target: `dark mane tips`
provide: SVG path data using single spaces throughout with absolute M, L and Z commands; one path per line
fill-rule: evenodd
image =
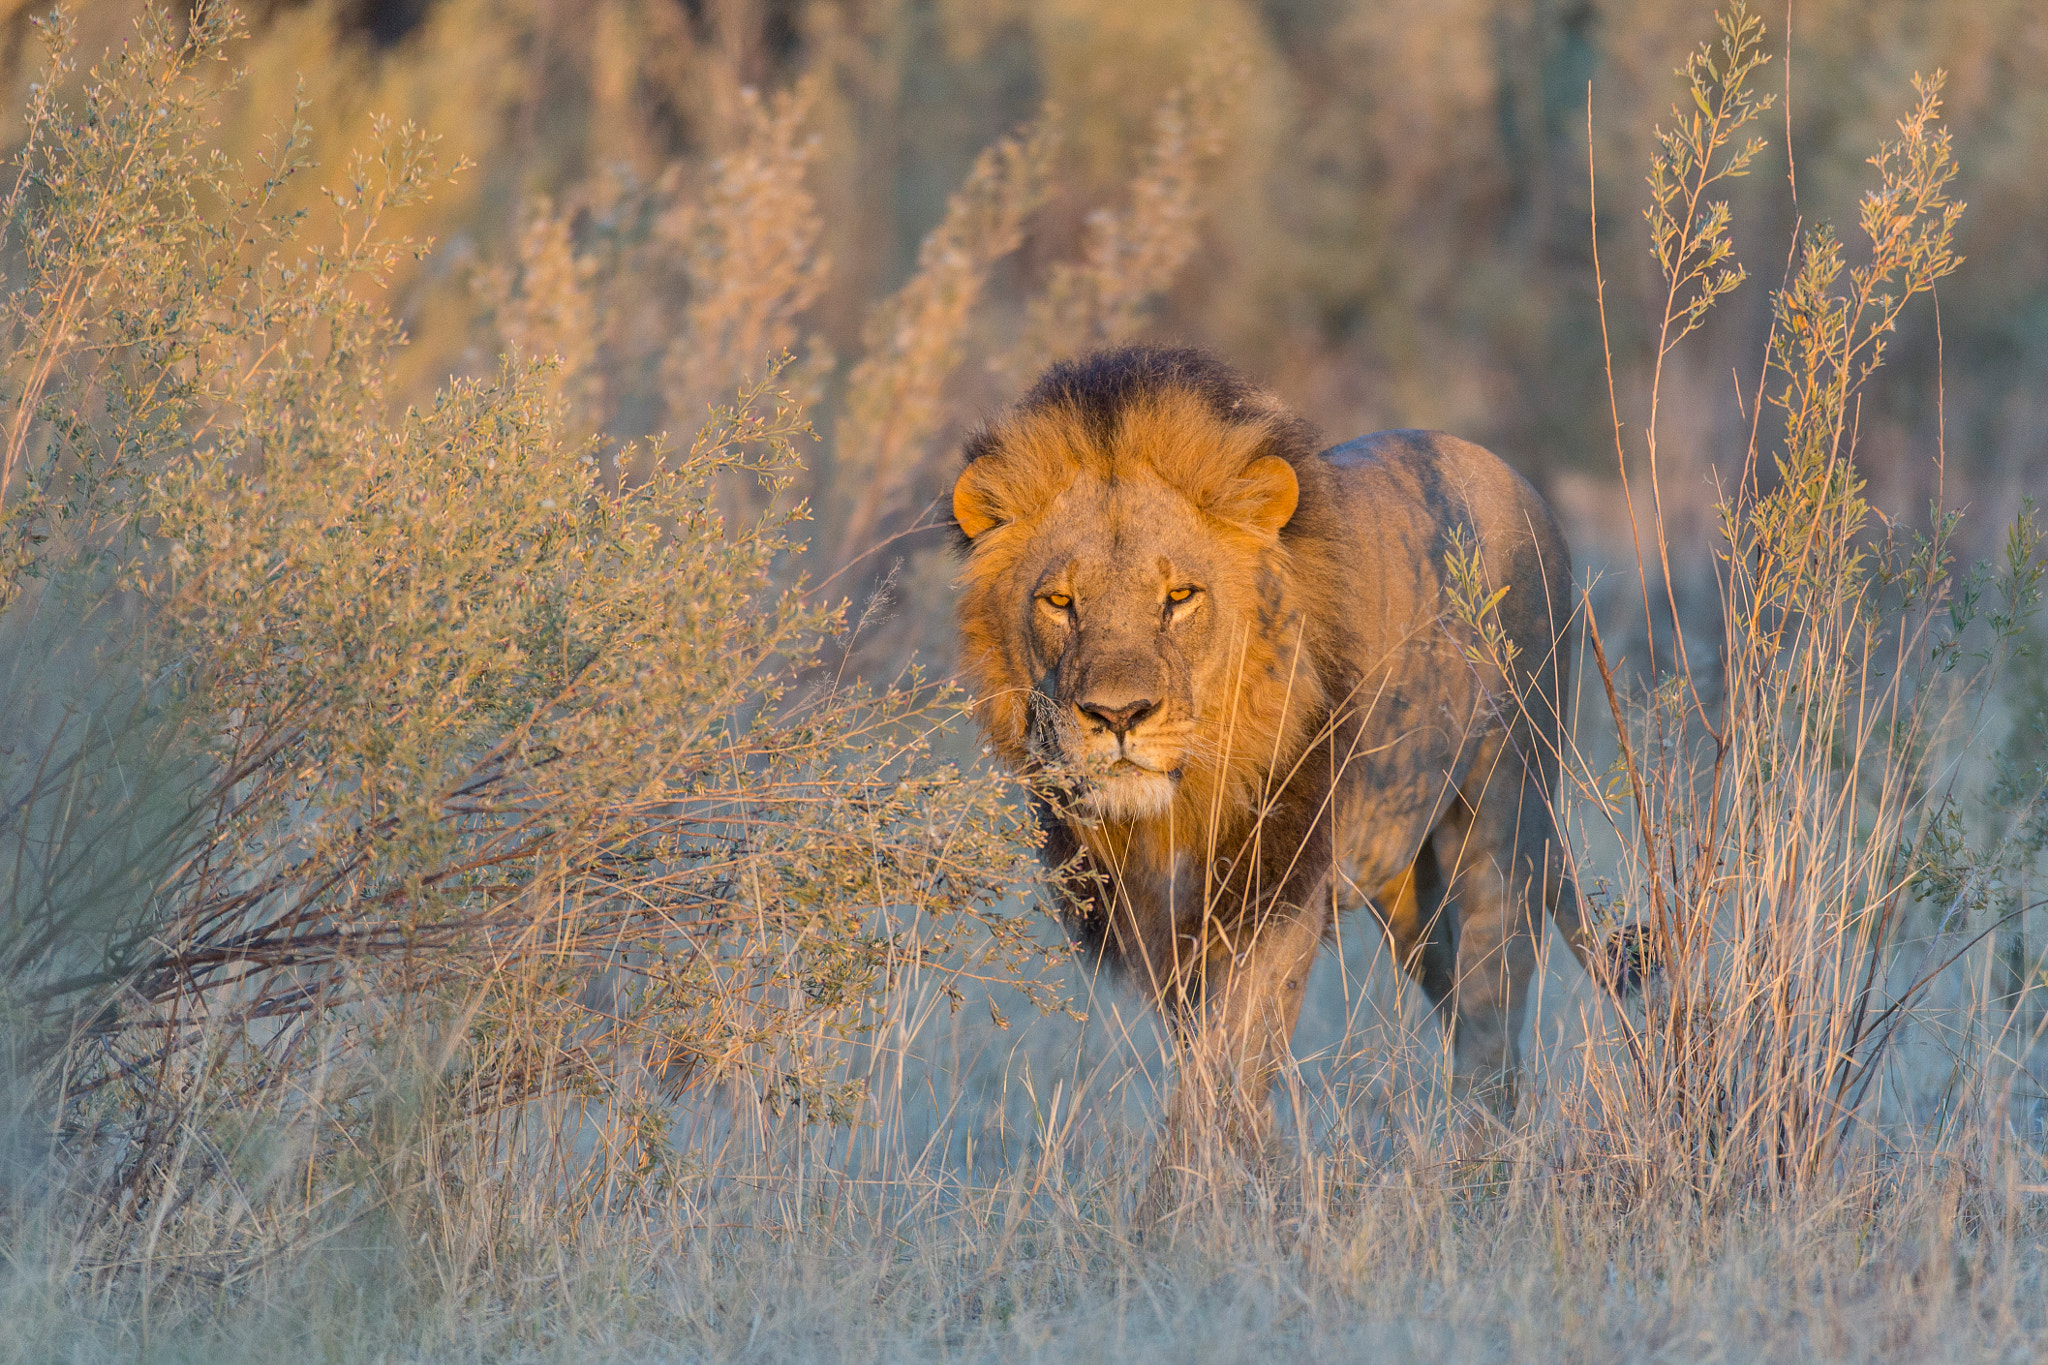
M 1070 415 L 1096 440 L 1107 444 L 1114 436 L 1126 409 L 1150 396 L 1174 391 L 1194 395 L 1221 423 L 1236 427 L 1263 424 L 1266 428 L 1265 453 L 1286 459 L 1300 478 L 1303 509 L 1282 535 L 1289 541 L 1321 529 L 1328 471 L 1315 457 L 1322 443 L 1314 425 L 1288 411 L 1269 393 L 1223 360 L 1196 346 L 1129 345 L 1104 349 L 1053 363 L 1016 404 L 1013 413 L 1023 415 L 1058 410 Z M 981 426 L 963 444 L 963 467 L 993 453 L 999 444 L 1000 421 Z M 955 548 L 963 553 L 971 542 L 950 517 Z
M 1238 423 L 1266 409 L 1268 401 L 1257 387 L 1217 357 L 1194 347 L 1127 346 L 1103 350 L 1053 364 L 1018 404 L 1019 411 L 1027 412 L 1062 406 L 1076 413 L 1101 440 L 1111 436 L 1124 409 L 1147 395 L 1175 389 L 1196 394 L 1222 421 Z
M 1108 440 L 1125 408 L 1148 395 L 1175 389 L 1196 395 L 1220 421 L 1237 426 L 1261 419 L 1274 422 L 1276 440 L 1272 452 L 1297 465 L 1314 455 L 1321 444 L 1312 425 L 1288 412 L 1266 391 L 1214 354 L 1196 347 L 1136 345 L 1104 349 L 1053 364 L 1016 405 L 1020 413 L 1063 407 L 1077 414 L 1098 439 Z M 966 457 L 971 460 L 988 451 L 985 438 L 970 442 Z

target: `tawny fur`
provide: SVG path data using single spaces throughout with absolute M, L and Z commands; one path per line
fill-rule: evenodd
M 1065 921 L 1084 945 L 1148 989 L 1189 1038 L 1227 1034 L 1238 1062 L 1265 1076 L 1283 1059 L 1312 957 L 1342 907 L 1371 903 L 1409 968 L 1456 1029 L 1459 1077 L 1510 1097 L 1538 903 L 1552 904 L 1575 952 L 1591 961 L 1549 809 L 1561 746 L 1571 577 L 1568 552 L 1552 515 L 1529 486 L 1478 446 L 1430 433 L 1380 433 L 1319 454 L 1316 433 L 1269 395 L 1198 351 L 1130 348 L 1054 367 L 1017 408 L 972 439 L 953 505 L 965 548 L 959 609 L 962 669 L 979 695 L 981 721 L 1003 762 L 1038 779 L 1048 861 L 1061 871 Z M 1450 608 L 1446 561 L 1457 545 L 1477 554 L 1488 581 L 1507 588 L 1495 612 L 1518 661 L 1504 674 Z

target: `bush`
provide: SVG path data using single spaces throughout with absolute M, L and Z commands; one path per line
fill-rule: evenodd
M 1002 780 L 940 760 L 956 698 L 912 671 L 880 686 L 847 680 L 832 665 L 849 645 L 846 617 L 790 574 L 803 507 L 782 499 L 808 428 L 771 370 L 713 415 L 686 450 L 618 451 L 567 436 L 552 362 L 511 361 L 493 378 L 452 382 L 429 408 L 390 412 L 383 382 L 398 327 L 367 291 L 411 243 L 386 235 L 386 217 L 436 184 L 431 140 L 389 124 L 326 192 L 342 249 L 301 249 L 302 214 L 274 211 L 282 187 L 308 172 L 296 119 L 253 174 L 205 148 L 230 17 L 208 6 L 183 30 L 160 11 L 88 84 L 76 110 L 38 94 L 12 215 L 23 266 L 4 299 L 12 422 L 5 496 L 12 643 L 0 967 L 14 1073 L 122 1229 L 152 1228 L 178 1209 L 261 1208 L 278 1187 L 311 1197 L 384 1139 L 396 1096 L 430 1097 L 437 1143 L 538 1116 L 537 1097 L 603 1101 L 709 1084 L 815 1118 L 845 1118 L 854 1092 L 837 1067 L 880 993 L 903 972 L 1026 974 L 1039 948 L 1001 904 L 1031 840 Z M 716 504 L 722 480 L 757 480 L 767 509 L 729 524 Z

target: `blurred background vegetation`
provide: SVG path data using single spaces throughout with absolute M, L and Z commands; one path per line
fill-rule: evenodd
M 889 542 L 842 583 L 856 592 L 899 565 L 900 620 L 874 641 L 881 656 L 947 655 L 944 549 L 935 533 L 896 538 L 945 487 L 962 429 L 1015 395 L 1047 352 L 1128 333 L 1202 342 L 1249 368 L 1337 438 L 1388 425 L 1444 427 L 1497 448 L 1563 506 L 1583 562 L 1632 559 L 1620 510 L 1592 274 L 1588 147 L 1600 168 L 1598 221 L 1625 434 L 1637 455 L 1658 279 L 1641 227 L 1653 126 L 1669 117 L 1672 69 L 1709 26 L 1692 0 L 1215 0 L 1107 6 L 1064 0 L 254 0 L 223 138 L 231 155 L 255 154 L 303 86 L 318 164 L 336 167 L 376 112 L 414 121 L 475 167 L 395 226 L 438 245 L 386 283 L 411 343 L 393 378 L 396 401 L 425 401 L 448 375 L 490 372 L 506 339 L 565 355 L 584 426 L 617 440 L 699 427 L 707 403 L 784 345 L 795 351 L 822 443 L 807 454 L 820 573 Z M 1877 506 L 1918 520 L 1937 489 L 1989 537 L 2048 472 L 2048 232 L 2048 13 L 2034 0 L 1810 0 L 1772 21 L 1770 148 L 1735 189 L 1735 246 L 1760 285 L 1732 297 L 1663 378 L 1662 486 L 1678 543 L 1707 543 L 1711 452 L 1743 448 L 1782 246 L 1795 222 L 1850 221 L 1869 149 L 1890 132 L 1912 72 L 1942 69 L 1968 204 L 1956 246 L 1970 266 L 1943 287 L 1942 305 L 1904 318 L 1888 371 L 1859 413 L 1860 460 Z M 954 281 L 899 295 L 985 148 L 1021 129 L 1038 138 L 982 184 L 982 213 L 933 247 L 966 255 Z M 40 68 L 28 2 L 0 0 L 0 145 L 17 139 L 24 91 Z M 82 52 L 123 39 L 139 0 L 78 5 Z M 724 357 L 676 356 L 667 344 L 725 309 Z M 1047 324 L 1047 295 L 1101 292 L 1112 289 Z M 888 353 L 889 326 L 925 338 L 924 354 Z M 747 278 L 758 299 L 715 298 L 714 278 Z M 1946 408 L 1946 472 L 1928 461 Z

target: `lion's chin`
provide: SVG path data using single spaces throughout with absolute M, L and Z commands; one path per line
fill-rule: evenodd
M 1174 780 L 1168 773 L 1120 765 L 1120 770 L 1099 779 L 1089 787 L 1083 798 L 1084 807 L 1095 819 L 1130 821 L 1150 819 L 1164 815 L 1172 805 L 1176 789 Z

